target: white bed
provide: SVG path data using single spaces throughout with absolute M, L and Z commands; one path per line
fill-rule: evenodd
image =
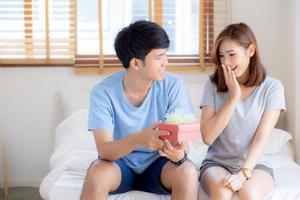
M 72 114 L 57 127 L 55 138 L 55 150 L 50 159 L 50 164 L 51 170 L 44 179 L 40 187 L 40 194 L 44 199 L 57 200 L 75 200 L 79 199 L 82 185 L 87 169 L 90 164 L 97 156 L 96 150 L 92 134 L 87 131 L 87 109 L 81 109 Z M 269 142 L 265 150 L 265 154 L 269 157 L 270 165 L 273 167 L 276 186 L 274 190 L 265 200 L 284 200 L 282 199 L 293 200 L 300 199 L 300 168 L 293 160 L 293 152 L 291 146 L 288 142 L 291 138 L 290 134 L 280 129 L 274 129 Z M 120 195 L 111 195 L 108 200 L 135 200 L 160 200 L 170 199 L 170 196 L 158 195 L 137 191 L 133 191 Z M 198 141 L 191 143 L 191 151 L 188 157 L 198 166 L 199 166 L 206 152 L 207 146 Z M 204 192 L 200 189 L 200 195 L 199 199 L 204 200 L 208 199 Z

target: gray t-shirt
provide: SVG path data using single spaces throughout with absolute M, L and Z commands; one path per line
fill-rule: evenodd
M 251 95 L 244 100 L 239 102 L 238 103 L 230 120 L 226 127 L 214 142 L 209 147 L 205 158 L 202 165 L 209 163 L 220 163 L 227 167 L 230 171 L 235 172 L 239 171 L 243 164 L 245 159 L 245 155 L 254 137 L 264 111 L 271 109 L 286 110 L 283 86 L 279 80 L 266 76 L 265 80 L 257 87 L 254 90 Z M 200 109 L 204 106 L 211 106 L 217 112 L 220 110 L 229 97 L 229 92 L 218 92 L 214 84 L 208 79 L 205 85 L 202 101 L 200 105 Z M 262 164 L 267 164 L 265 160 L 261 159 L 258 163 Z

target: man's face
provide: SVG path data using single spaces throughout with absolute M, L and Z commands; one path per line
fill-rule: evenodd
M 168 66 L 168 61 L 166 53 L 167 53 L 167 49 L 154 49 L 150 51 L 146 56 L 140 70 L 140 74 L 146 79 L 151 80 L 149 81 L 155 80 L 160 81 L 158 80 L 163 80 L 165 76 L 166 70 L 167 64 Z

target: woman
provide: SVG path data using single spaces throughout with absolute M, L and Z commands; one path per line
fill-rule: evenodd
M 222 200 L 231 199 L 236 192 L 241 200 L 247 199 L 262 199 L 265 195 L 271 191 L 274 186 L 273 171 L 268 165 L 267 159 L 262 157 L 262 153 L 269 136 L 277 121 L 282 110 L 285 110 L 284 89 L 280 81 L 266 75 L 265 69 L 261 63 L 257 43 L 254 34 L 250 28 L 243 23 L 229 25 L 225 28 L 216 39 L 212 55 L 213 62 L 217 67 L 215 72 L 206 83 L 203 98 L 200 107 L 202 109 L 201 122 L 201 129 L 203 141 L 210 146 L 200 169 L 200 181 L 203 188 L 212 199 L 218 199 Z

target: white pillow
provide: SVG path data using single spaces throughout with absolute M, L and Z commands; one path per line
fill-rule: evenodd
M 55 136 L 55 140 L 54 151 L 50 159 L 50 164 L 51 170 L 60 163 L 64 161 L 66 156 L 70 153 L 77 151 L 92 151 L 96 152 L 96 146 L 94 140 L 93 133 L 88 131 L 88 113 L 87 109 L 80 109 L 75 112 L 68 117 L 57 126 Z
M 276 128 L 275 127 L 272 131 L 270 136 L 264 149 L 263 154 L 273 154 L 277 153 L 281 150 L 283 146 L 287 145 L 287 144 L 292 138 L 291 134 L 288 132 L 284 130 Z
M 195 117 L 197 121 L 200 121 L 201 109 L 199 108 L 201 100 L 203 94 L 204 84 L 206 82 L 186 82 L 185 85 L 188 91 L 189 95 L 193 108 Z

